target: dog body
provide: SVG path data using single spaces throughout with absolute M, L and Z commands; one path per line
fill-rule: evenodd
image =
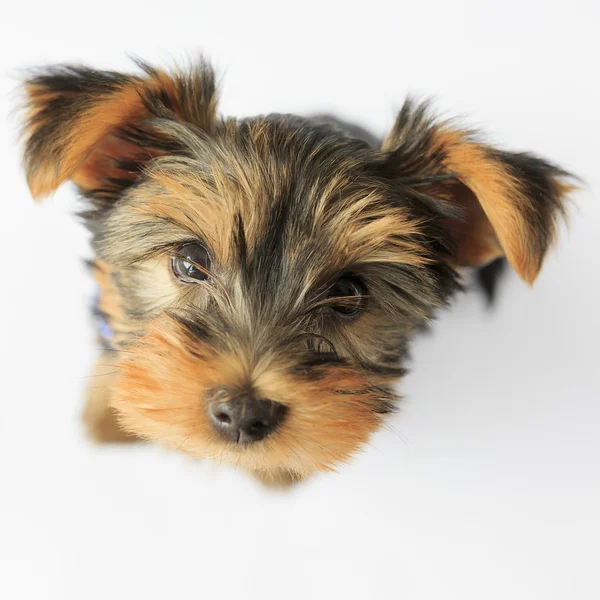
M 297 478 L 332 468 L 355 453 L 398 402 L 392 386 L 403 375 L 402 362 L 414 331 L 432 318 L 460 288 L 459 267 L 485 265 L 504 256 L 524 281 L 534 282 L 571 188 L 567 172 L 533 155 L 500 151 L 481 142 L 474 133 L 433 119 L 426 104 L 405 103 L 389 136 L 380 144 L 324 120 L 277 114 L 244 119 L 218 118 L 213 71 L 206 64 L 170 74 L 141 63 L 142 75 L 126 75 L 77 67 L 58 67 L 33 77 L 27 83 L 25 167 L 33 196 L 44 196 L 71 179 L 85 200 L 84 219 L 92 232 L 95 258 L 91 266 L 100 290 L 96 310 L 101 321 L 105 351 L 99 361 L 113 372 L 89 397 L 85 415 L 91 433 L 100 440 L 151 439 L 196 456 L 231 462 L 273 477 L 285 473 Z

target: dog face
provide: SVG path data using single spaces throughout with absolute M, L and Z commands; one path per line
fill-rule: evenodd
M 483 264 L 504 255 L 523 279 L 531 283 L 538 272 L 569 188 L 566 172 L 532 155 L 502 152 L 478 142 L 473 135 L 432 119 L 424 105 L 405 104 L 390 135 L 378 149 L 335 127 L 292 116 L 274 115 L 241 120 L 217 118 L 214 77 L 206 65 L 171 75 L 143 64 L 144 75 L 136 76 L 78 68 L 57 68 L 28 80 L 25 166 L 33 195 L 43 196 L 71 178 L 87 202 L 85 218 L 94 235 L 95 273 L 101 289 L 101 307 L 110 324 L 119 363 L 111 401 L 125 429 L 200 457 L 211 457 L 272 475 L 285 471 L 298 478 L 346 460 L 365 442 L 396 403 L 392 385 L 402 374 L 401 363 L 412 333 L 459 289 L 458 266 Z

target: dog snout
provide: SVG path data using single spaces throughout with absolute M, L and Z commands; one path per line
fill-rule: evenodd
M 242 445 L 247 445 L 261 440 L 271 434 L 281 425 L 287 413 L 287 407 L 271 400 L 257 398 L 251 395 L 229 399 L 223 399 L 220 393 L 221 398 L 210 401 L 208 405 L 209 418 L 214 428 L 226 439 L 231 442 Z

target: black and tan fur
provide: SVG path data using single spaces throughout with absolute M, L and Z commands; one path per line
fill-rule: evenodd
M 504 255 L 522 279 L 531 284 L 537 275 L 571 189 L 567 172 L 533 155 L 506 152 L 484 145 L 474 134 L 433 118 L 427 106 L 406 102 L 383 145 L 377 148 L 333 125 L 285 114 L 238 119 L 218 117 L 214 75 L 205 63 L 186 71 L 168 73 L 141 63 L 139 76 L 75 67 L 55 67 L 33 77 L 27 82 L 25 170 L 34 197 L 47 195 L 67 180 L 74 181 L 85 201 L 84 217 L 93 234 L 94 274 L 101 290 L 99 307 L 115 332 L 110 360 L 117 370 L 101 397 L 91 397 L 86 419 L 93 434 L 103 440 L 123 437 L 112 417 L 127 431 L 201 457 L 211 457 L 271 475 L 286 472 L 298 478 L 349 459 L 397 403 L 392 384 L 403 374 L 402 361 L 412 334 L 460 289 L 458 267 L 465 265 L 482 266 Z M 223 442 L 207 422 L 205 403 L 216 388 L 249 391 L 287 406 L 288 416 L 283 426 L 265 440 L 243 448 Z M 169 270 L 170 257 L 183 243 L 200 239 L 212 257 L 211 279 L 196 285 L 180 285 Z M 361 279 L 367 291 L 360 317 L 349 320 L 332 310 L 327 291 L 335 280 L 348 274 Z

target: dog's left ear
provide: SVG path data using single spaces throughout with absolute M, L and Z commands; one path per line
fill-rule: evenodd
M 386 160 L 386 175 L 420 193 L 439 216 L 454 249 L 450 260 L 455 265 L 483 266 L 503 254 L 522 279 L 531 284 L 538 274 L 547 250 L 555 236 L 557 218 L 565 216 L 566 197 L 575 187 L 568 181 L 573 178 L 564 170 L 531 154 L 502 151 L 479 142 L 473 133 L 454 127 L 450 122 L 438 122 L 429 115 L 427 104 L 415 105 L 407 100 L 401 111 L 392 131 L 383 143 Z
M 216 96 L 214 75 L 210 67 L 202 62 L 186 71 L 169 73 L 140 62 L 142 74 L 136 75 L 96 70 L 80 66 L 63 66 L 51 67 L 25 81 L 24 90 L 26 94 L 23 136 L 25 140 L 24 167 L 33 197 L 46 196 L 67 180 L 73 180 L 84 194 L 100 202 L 110 202 L 137 179 L 140 172 L 150 160 L 173 150 L 174 140 L 164 136 L 158 123 L 162 120 L 183 122 L 210 133 L 216 124 Z

